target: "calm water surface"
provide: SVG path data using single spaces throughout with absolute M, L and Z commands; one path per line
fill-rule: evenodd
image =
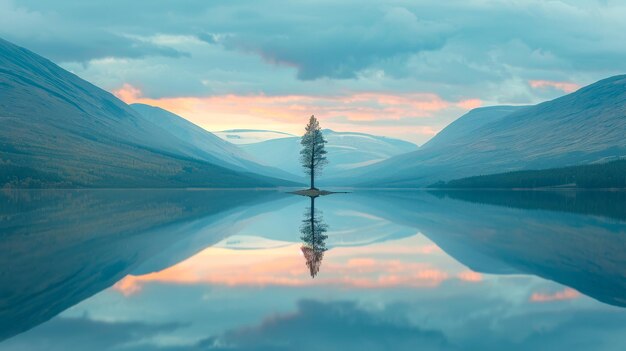
M 626 344 L 626 192 L 356 192 L 312 199 L 270 191 L 170 191 L 6 191 L 0 195 L 0 350 L 510 350 L 625 350 Z

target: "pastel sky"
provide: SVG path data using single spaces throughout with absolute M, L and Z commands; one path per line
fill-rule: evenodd
M 300 134 L 309 115 L 316 114 L 324 127 L 342 131 L 359 131 L 402 138 L 420 144 L 471 108 L 499 104 L 530 104 L 554 98 L 602 78 L 626 72 L 626 20 L 626 2 L 615 0 L 474 0 L 368 1 L 364 0 L 318 1 L 135 0 L 83 1 L 0 0 L 0 36 L 49 58 L 65 68 L 130 102 L 143 102 L 164 107 L 212 131 L 234 128 L 272 129 Z

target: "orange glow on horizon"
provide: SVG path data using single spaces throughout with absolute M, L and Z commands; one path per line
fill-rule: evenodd
M 305 119 L 313 113 L 323 121 L 325 127 L 341 131 L 346 130 L 384 135 L 421 135 L 427 138 L 434 135 L 439 131 L 427 124 L 432 122 L 424 122 L 422 126 L 419 120 L 436 118 L 437 113 L 452 110 L 459 115 L 465 111 L 483 105 L 479 99 L 469 99 L 456 102 L 446 101 L 434 93 L 406 93 L 394 94 L 375 92 L 360 92 L 336 96 L 284 95 L 279 96 L 255 95 L 222 95 L 202 97 L 168 97 L 155 99 L 143 96 L 141 89 L 125 83 L 121 88 L 113 91 L 116 96 L 127 103 L 144 103 L 162 108 L 182 116 L 208 130 L 212 131 L 237 128 L 252 128 L 267 129 L 268 122 L 272 123 L 272 129 L 299 134 Z M 398 125 L 394 125 L 394 121 L 398 121 Z
M 464 109 L 469 110 L 481 107 L 483 104 L 482 100 L 478 99 L 466 99 L 468 100 L 463 100 L 457 103 L 458 106 Z

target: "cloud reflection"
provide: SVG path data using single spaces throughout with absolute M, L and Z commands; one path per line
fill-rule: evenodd
M 335 247 L 324 258 L 324 268 L 314 280 L 310 279 L 311 272 L 308 267 L 302 263 L 303 255 L 300 244 L 296 243 L 287 246 L 253 250 L 235 250 L 216 247 L 210 247 L 180 263 L 160 271 L 143 275 L 129 275 L 114 285 L 114 289 L 127 296 L 138 293 L 144 285 L 151 283 L 187 285 L 258 286 L 288 286 L 292 287 L 315 286 L 335 286 L 360 289 L 409 288 L 435 288 L 448 279 L 473 283 L 480 282 L 479 274 L 467 271 L 465 267 L 445 255 L 432 243 L 424 243 L 423 237 L 417 236 L 373 246 L 353 247 Z
M 284 345 L 289 345 L 288 349 L 307 350 L 332 350 L 336 349 L 357 350 L 380 350 L 384 349 L 403 350 L 450 350 L 455 349 L 441 331 L 429 330 L 414 326 L 404 319 L 390 320 L 384 311 L 371 311 L 363 309 L 353 302 L 335 302 L 327 303 L 309 300 L 303 300 L 298 303 L 297 311 L 291 314 L 274 316 L 255 326 L 229 331 L 218 337 L 205 340 L 203 344 L 209 346 L 226 345 L 230 348 L 249 350 L 278 350 L 287 349 Z

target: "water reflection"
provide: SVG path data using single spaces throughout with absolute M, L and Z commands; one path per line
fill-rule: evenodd
M 476 272 L 498 274 L 530 274 L 561 283 L 605 303 L 626 307 L 626 225 L 625 218 L 626 193 L 622 192 L 482 192 L 459 191 L 411 194 L 396 192 L 380 194 L 377 198 L 378 206 L 372 208 L 373 213 L 397 223 L 401 223 L 416 228 L 454 258 Z
M 286 196 L 276 192 L 190 191 L 172 190 L 150 191 L 123 190 L 85 191 L 1 191 L 0 197 L 0 341 L 41 323 L 85 299 L 111 286 L 131 272 L 147 272 L 161 269 L 185 259 L 237 231 L 242 224 L 239 218 L 252 215 L 247 213 L 250 206 L 277 200 Z M 252 207 L 261 212 L 263 207 Z M 165 257 L 161 254 L 170 251 Z
M 440 191 L 432 191 L 431 194 L 439 198 L 446 198 L 457 199 L 473 203 L 484 204 L 530 210 L 540 210 L 599 216 L 617 220 L 626 221 L 626 191 L 509 191 L 505 190 L 497 191 L 479 191 L 444 190 Z
M 0 193 L 0 335 L 8 340 L 0 343 L 0 350 L 204 350 L 209 349 L 282 350 L 347 349 L 516 350 L 620 350 L 626 342 L 626 236 L 625 193 L 593 192 L 365 192 L 310 199 L 268 192 L 166 192 L 118 192 L 44 192 Z M 323 205 L 324 220 L 316 207 Z
M 310 206 L 305 212 L 300 229 L 301 235 L 300 239 L 301 239 L 303 243 L 301 250 L 306 260 L 306 264 L 309 270 L 311 277 L 313 278 L 318 274 L 323 259 L 324 253 L 327 249 L 325 240 L 329 237 L 323 233 L 328 231 L 328 227 L 323 221 L 322 214 L 315 207 L 315 196 L 310 196 Z

